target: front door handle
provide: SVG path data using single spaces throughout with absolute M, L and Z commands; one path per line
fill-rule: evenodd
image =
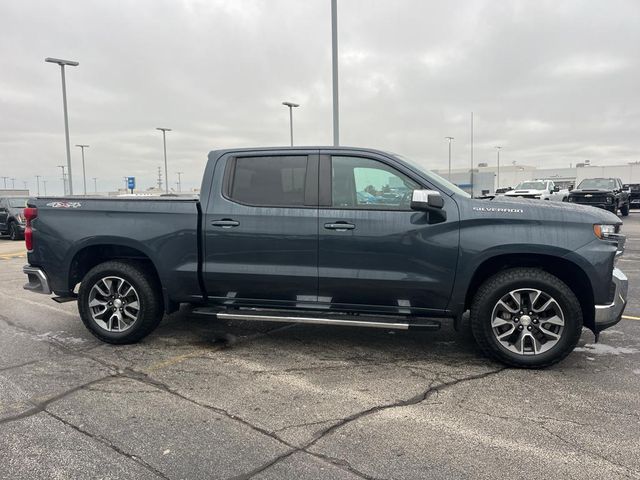
M 325 229 L 340 231 L 344 231 L 351 230 L 355 229 L 355 224 L 353 224 L 345 222 L 337 222 L 335 223 L 325 223 L 324 226 Z
M 212 226 L 226 228 L 230 228 L 239 226 L 239 222 L 229 219 L 224 219 L 220 220 L 212 221 L 211 224 Z

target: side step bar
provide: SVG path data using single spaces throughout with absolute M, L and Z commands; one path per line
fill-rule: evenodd
M 267 315 L 248 313 L 228 313 L 217 310 L 206 308 L 198 308 L 193 310 L 194 314 L 215 316 L 219 319 L 226 320 L 260 321 L 265 322 L 278 322 L 308 324 L 342 326 L 349 326 L 373 328 L 407 330 L 439 330 L 441 325 L 439 321 L 430 320 L 419 323 L 393 322 L 383 322 L 363 320 L 355 320 L 351 318 L 304 317 L 300 316 L 278 315 Z

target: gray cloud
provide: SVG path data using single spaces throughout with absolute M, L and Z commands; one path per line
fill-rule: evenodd
M 0 3 L 0 53 L 3 63 L 0 79 L 0 174 L 28 180 L 34 189 L 34 174 L 47 176 L 49 193 L 61 193 L 59 165 L 65 162 L 59 68 L 43 62 L 46 55 L 79 60 L 80 66 L 68 70 L 71 143 L 87 143 L 87 177 L 98 177 L 100 190 L 116 188 L 124 175 L 135 175 L 142 187 L 154 185 L 156 168 L 161 164 L 161 135 L 153 129 L 162 125 L 175 129 L 167 136 L 171 178 L 181 169 L 185 186 L 197 187 L 208 150 L 232 146 L 281 145 L 288 143 L 288 112 L 279 102 L 290 99 L 303 105 L 294 112 L 297 144 L 329 144 L 331 140 L 331 101 L 329 0 L 144 1 L 128 2 L 69 1 L 51 2 L 26 0 Z M 502 160 L 544 166 L 565 166 L 588 158 L 598 165 L 638 161 L 640 110 L 637 93 L 640 77 L 640 6 L 639 2 L 466 1 L 452 2 L 339 0 L 341 119 L 341 143 L 389 149 L 415 158 L 431 169 L 446 166 L 446 135 L 454 135 L 454 164 L 461 166 L 469 164 L 469 111 L 475 111 L 476 161 L 494 161 L 493 145 L 503 144 Z M 75 190 L 81 187 L 80 150 L 73 152 Z

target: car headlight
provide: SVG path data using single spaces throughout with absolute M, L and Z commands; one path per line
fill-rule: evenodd
M 616 234 L 616 225 L 594 224 L 593 229 L 595 236 L 601 239 L 608 239 Z
M 16 216 L 16 220 L 20 223 L 21 223 L 21 224 L 25 222 L 25 221 L 21 214 L 17 214 Z
M 607 196 L 606 199 L 606 203 L 611 203 L 613 202 L 613 198 L 609 196 Z
M 568 202 L 572 202 L 574 201 L 574 197 L 569 196 L 567 199 Z

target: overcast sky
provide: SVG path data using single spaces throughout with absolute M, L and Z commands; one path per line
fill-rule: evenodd
M 302 145 L 331 144 L 331 53 L 330 0 L 216 0 L 56 1 L 11 0 L 0 2 L 0 176 L 16 177 L 16 187 L 26 180 L 35 192 L 35 174 L 46 176 L 48 194 L 62 193 L 59 165 L 66 163 L 59 66 L 43 62 L 47 56 L 77 60 L 81 66 L 67 68 L 71 144 L 90 143 L 85 157 L 90 192 L 96 176 L 101 192 L 122 185 L 122 176 L 136 176 L 141 188 L 153 185 L 163 158 L 160 125 L 174 129 L 167 137 L 170 180 L 175 188 L 176 171 L 184 171 L 183 188 L 198 187 L 208 150 L 238 146 L 288 145 L 288 110 L 280 103 L 286 99 L 302 104 L 294 112 L 295 142 Z M 501 161 L 549 167 L 564 166 L 588 159 L 595 164 L 617 164 L 640 160 L 640 5 L 639 1 L 511 1 L 339 0 L 341 144 L 387 149 L 413 158 L 429 168 L 444 168 L 447 162 L 446 135 L 454 136 L 453 167 L 469 165 L 469 111 L 475 111 L 475 161 L 495 162 L 494 145 L 502 145 Z M 80 150 L 72 148 L 75 192 L 82 192 Z

